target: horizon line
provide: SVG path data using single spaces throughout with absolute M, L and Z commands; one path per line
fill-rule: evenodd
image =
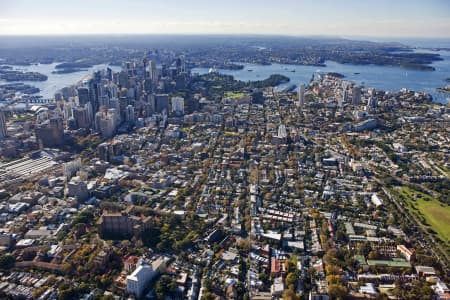
M 349 34 L 337 35 L 315 34 L 285 34 L 263 33 L 179 33 L 170 32 L 166 33 L 69 33 L 65 34 L 55 33 L 49 33 L 35 34 L 31 33 L 23 34 L 0 34 L 0 38 L 3 37 L 69 37 L 74 36 L 78 37 L 87 36 L 159 36 L 249 36 L 272 37 L 284 37 L 299 38 L 306 37 L 329 38 L 349 39 L 352 38 L 369 38 L 392 39 L 450 39 L 450 35 L 448 36 L 394 36 L 372 35 L 353 35 Z

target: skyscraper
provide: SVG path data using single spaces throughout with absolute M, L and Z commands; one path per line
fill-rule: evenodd
M 280 124 L 278 127 L 278 137 L 282 138 L 286 138 L 287 137 L 287 133 L 286 126 L 284 124 Z
M 129 124 L 134 124 L 135 122 L 135 114 L 134 107 L 132 105 L 128 105 L 126 108 L 125 114 L 125 118 L 126 122 L 131 123 Z
M 155 112 L 160 113 L 161 113 L 165 110 L 167 114 L 169 111 L 169 98 L 168 94 L 158 94 L 156 95 L 155 96 Z
M 304 104 L 305 90 L 305 84 L 303 83 L 299 85 L 298 92 L 298 102 L 297 106 L 301 108 L 299 109 L 302 109 Z
M 106 76 L 109 81 L 112 81 L 113 79 L 113 73 L 112 69 L 108 67 L 106 70 Z
M 352 104 L 355 105 L 359 105 L 361 102 L 361 91 L 360 87 L 356 86 L 353 88 L 352 95 Z
M 143 69 L 144 67 L 143 74 L 143 79 L 145 80 L 147 77 L 147 63 L 148 65 L 147 53 L 145 52 L 143 60 Z
M 104 106 L 108 108 L 110 107 L 110 99 L 108 95 L 103 95 L 105 96 L 100 97 L 99 102 L 99 107 Z
M 101 71 L 94 72 L 93 77 L 89 82 L 89 98 L 93 108 L 93 111 L 96 112 L 99 110 L 99 97 L 101 96 L 100 87 L 101 77 L 101 73 Z
M 83 106 L 90 101 L 89 89 L 87 88 L 82 87 L 77 89 L 78 97 L 78 105 Z
M 97 112 L 95 116 L 95 120 L 96 130 L 97 130 L 101 133 L 104 138 L 109 138 L 115 135 L 116 131 L 117 128 L 120 123 L 120 116 L 116 109 L 112 108 L 107 110 Z
M 172 107 L 171 112 L 174 114 L 179 115 L 183 115 L 184 113 L 184 98 L 180 97 L 172 97 L 171 100 Z
M 90 119 L 88 108 L 84 107 L 77 107 L 73 108 L 73 116 L 76 121 L 77 125 L 77 128 L 90 128 L 91 124 L 91 117 Z
M 6 119 L 3 111 L 0 111 L 0 138 L 3 138 L 7 136 L 7 130 L 6 123 Z
M 342 97 L 339 97 L 338 100 L 338 106 L 339 110 L 342 110 L 343 109 L 343 105 L 347 100 L 348 93 L 346 88 L 345 86 L 342 92 Z
M 156 62 L 152 60 L 151 60 L 149 64 L 150 68 L 149 73 L 150 71 L 150 77 L 153 83 L 156 83 L 158 80 L 158 75 L 156 66 Z
M 368 110 L 371 110 L 377 108 L 378 104 L 376 97 L 372 96 L 371 96 L 368 101 L 368 105 L 367 106 Z
M 179 74 L 183 72 L 185 72 L 185 60 L 184 56 L 180 56 L 180 57 L 176 59 L 176 64 L 177 74 Z
M 55 116 L 36 126 L 35 131 L 36 138 L 41 146 L 42 147 L 54 147 L 63 145 L 64 136 L 63 119 L 59 116 Z
M 128 87 L 128 76 L 126 72 L 125 71 L 121 71 L 118 76 L 118 83 L 121 88 L 125 88 Z

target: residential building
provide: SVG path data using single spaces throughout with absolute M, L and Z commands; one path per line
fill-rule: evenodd
M 35 131 L 36 137 L 41 147 L 52 147 L 61 146 L 63 143 L 64 133 L 63 122 L 61 117 L 57 116 L 51 118 L 36 126 Z
M 141 260 L 141 264 L 129 275 L 127 277 L 127 293 L 134 294 L 137 298 L 141 298 L 145 289 L 150 281 L 157 275 L 157 272 L 153 270 L 152 266 L 143 260 Z
M 171 112 L 176 115 L 183 115 L 184 113 L 184 98 L 180 97 L 172 97 L 171 100 L 172 107 Z

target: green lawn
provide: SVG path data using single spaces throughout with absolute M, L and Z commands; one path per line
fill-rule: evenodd
M 430 196 L 419 191 L 414 190 L 407 187 L 401 187 L 400 192 L 407 201 L 407 205 L 409 208 L 416 216 L 425 218 L 427 224 L 437 233 L 438 237 L 448 245 L 450 245 L 450 206 L 440 202 L 434 199 Z
M 235 132 L 228 131 L 224 132 L 224 136 L 239 136 L 239 133 Z
M 224 94 L 225 97 L 234 99 L 236 98 L 240 98 L 245 95 L 243 94 L 245 93 L 238 92 L 226 91 Z

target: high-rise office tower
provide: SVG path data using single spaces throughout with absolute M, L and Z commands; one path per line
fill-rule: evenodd
M 305 84 L 303 83 L 299 85 L 298 92 L 298 101 L 297 106 L 301 109 L 303 108 L 305 97 Z
M 104 106 L 108 108 L 109 108 L 110 104 L 110 99 L 108 95 L 103 95 L 105 96 L 100 97 L 99 106 L 102 107 L 100 106 Z
M 172 107 L 171 112 L 176 115 L 183 115 L 184 113 L 184 98 L 180 97 L 172 97 L 171 99 L 171 103 Z
M 120 113 L 116 109 L 112 108 L 108 109 L 108 114 L 113 116 L 114 121 L 114 125 L 116 128 L 120 125 L 122 121 Z
M 118 83 L 121 88 L 125 88 L 128 87 L 128 76 L 126 72 L 125 71 L 121 71 L 118 76 Z
M 287 133 L 286 126 L 284 124 L 280 124 L 278 127 L 277 134 L 278 132 L 278 137 L 282 138 L 286 138 L 287 137 Z
M 338 106 L 339 110 L 343 110 L 343 106 L 346 101 L 347 101 L 348 93 L 345 85 L 344 88 L 342 92 L 342 96 L 340 97 L 338 97 Z
M 77 127 L 78 128 L 90 128 L 91 124 L 91 119 L 89 115 L 89 111 L 87 107 L 75 107 L 73 110 L 73 116 L 76 121 Z
M 117 98 L 118 96 L 118 88 L 116 84 L 110 82 L 106 85 L 104 86 L 105 94 L 104 93 L 103 97 L 107 95 L 110 99 L 113 98 Z
M 109 104 L 109 108 L 114 108 L 118 111 L 120 111 L 120 103 L 119 99 L 115 98 L 111 99 L 110 98 Z
M 155 95 L 155 112 L 160 113 L 164 112 L 165 110 L 167 114 L 169 111 L 169 98 L 168 94 L 159 94 Z
M 101 73 L 101 71 L 94 72 L 93 77 L 89 82 L 89 98 L 93 108 L 94 112 L 97 112 L 99 109 L 99 98 L 101 95 Z
M 68 119 L 73 117 L 73 113 L 72 110 L 75 105 L 73 102 L 65 102 L 63 108 L 63 116 L 65 120 L 69 120 Z
M 144 54 L 143 63 L 143 69 L 144 67 L 143 74 L 143 79 L 145 80 L 147 77 L 147 66 L 148 64 L 147 53 Z
M 361 91 L 360 87 L 356 86 L 353 88 L 352 95 L 352 104 L 355 105 L 359 105 L 361 102 Z
M 367 105 L 369 110 L 376 108 L 378 105 L 376 97 L 372 96 L 371 96 L 368 101 L 368 105 Z
M 6 118 L 3 111 L 0 111 L 0 138 L 3 138 L 7 136 Z
M 156 83 L 158 80 L 158 74 L 157 70 L 156 63 L 155 61 L 151 60 L 149 64 L 150 68 L 149 73 L 150 71 L 150 77 L 153 83 Z
M 136 75 L 136 71 L 135 64 L 133 61 L 128 61 L 130 62 L 125 62 L 123 69 L 125 70 L 129 78 L 130 77 L 134 77 Z
M 41 146 L 42 147 L 54 147 L 59 146 L 63 144 L 64 134 L 63 121 L 61 117 L 55 116 L 36 126 L 35 131 L 36 138 Z
M 109 109 L 107 110 L 99 111 L 95 116 L 95 121 L 96 129 L 101 133 L 104 138 L 109 138 L 113 136 L 116 132 L 117 127 L 120 123 L 120 117 L 118 112 L 114 109 Z
M 106 70 L 106 76 L 109 81 L 112 81 L 113 79 L 113 72 L 111 68 L 110 70 L 109 66 Z
M 100 119 L 100 123 L 99 125 L 100 131 L 101 133 L 104 138 L 111 138 L 115 133 L 115 129 L 116 131 L 115 125 L 114 116 L 110 116 L 108 115 Z
M 177 58 L 176 63 L 176 68 L 177 74 L 179 74 L 185 72 L 185 61 L 184 56 L 179 56 L 181 57 Z
M 77 89 L 78 97 L 78 105 L 83 106 L 87 103 L 90 102 L 89 89 L 87 88 L 82 87 Z
M 143 108 L 144 111 L 143 114 L 146 117 L 148 117 L 155 113 L 155 95 L 153 94 L 147 94 L 144 99 Z
M 134 124 L 135 122 L 135 114 L 134 107 L 132 105 L 128 105 L 126 108 L 125 114 L 125 118 L 126 122 L 131 123 L 129 124 Z

